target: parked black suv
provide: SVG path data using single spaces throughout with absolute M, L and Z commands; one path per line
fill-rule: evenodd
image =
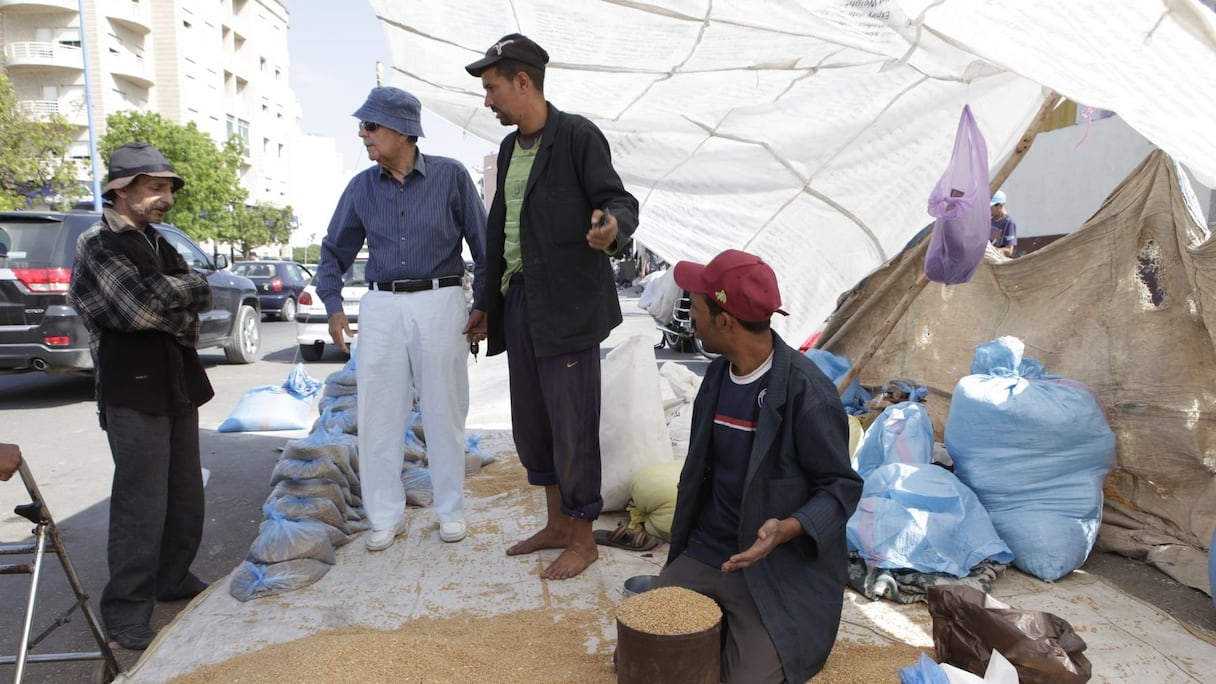
M 38 370 L 55 373 L 92 370 L 87 331 L 74 309 L 65 302 L 79 236 L 99 219 L 97 212 L 0 212 L 0 374 Z M 201 334 L 199 348 L 222 347 L 230 363 L 252 363 L 256 358 L 260 343 L 260 313 L 257 293 L 251 280 L 226 272 L 227 258 L 218 254 L 213 262 L 188 235 L 169 225 L 156 224 L 157 231 L 181 253 L 186 263 L 207 277 L 213 292 L 213 310 L 201 314 Z

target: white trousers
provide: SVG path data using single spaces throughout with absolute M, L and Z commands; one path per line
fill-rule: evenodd
M 434 510 L 440 523 L 456 521 L 463 518 L 465 426 L 469 405 L 469 386 L 467 366 L 468 344 L 461 332 L 467 320 L 467 304 L 461 287 L 447 287 L 408 294 L 370 290 L 361 299 L 355 348 L 358 389 L 358 427 L 360 483 L 365 511 L 374 530 L 391 529 L 404 517 L 405 497 L 401 477 L 406 429 L 416 393 L 419 398 L 430 473 L 434 491 Z

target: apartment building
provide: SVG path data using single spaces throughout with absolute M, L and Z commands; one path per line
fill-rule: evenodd
M 89 166 L 89 136 L 85 89 L 85 56 L 81 48 L 86 47 L 94 124 L 98 137 L 104 133 L 107 114 L 124 110 L 153 111 L 181 125 L 190 122 L 219 142 L 235 134 L 244 140 L 247 152 L 240 169 L 241 182 L 249 192 L 249 200 L 282 206 L 290 203 L 290 162 L 298 105 L 288 80 L 288 11 L 284 0 L 81 0 L 0 0 L 0 35 L 7 71 L 22 107 L 33 114 L 62 114 L 79 129 L 71 154 Z M 78 9 L 83 4 L 83 25 Z

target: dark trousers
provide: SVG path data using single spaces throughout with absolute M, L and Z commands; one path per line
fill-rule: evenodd
M 520 461 L 527 471 L 529 484 L 540 486 L 557 485 L 561 494 L 561 512 L 565 515 L 590 520 L 598 518 L 603 506 L 601 495 L 601 464 L 599 434 L 601 395 L 599 346 L 564 354 L 538 358 L 535 353 L 531 332 L 525 291 L 521 276 L 512 279 L 504 304 L 504 322 L 508 360 L 513 435 Z
M 204 491 L 201 473 L 197 410 L 181 416 L 157 416 L 122 407 L 105 406 L 107 434 L 115 467 L 111 493 L 107 552 L 110 578 L 102 593 L 100 611 L 107 628 L 112 631 L 135 624 L 148 624 L 157 596 L 174 593 L 190 579 L 189 569 L 200 546 L 204 520 Z
M 710 597 L 718 603 L 723 613 L 723 647 L 721 663 L 722 682 L 729 684 L 782 684 L 786 682 L 779 657 L 748 587 L 742 571 L 727 573 L 683 554 L 663 569 L 654 586 L 674 586 L 689 589 Z

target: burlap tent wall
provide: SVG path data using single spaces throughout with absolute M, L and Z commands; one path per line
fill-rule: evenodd
M 1133 171 L 1080 230 L 1030 255 L 1010 261 L 990 251 L 971 282 L 950 287 L 930 283 L 860 374 L 864 385 L 879 385 L 891 378 L 913 378 L 931 387 L 929 402 L 939 440 L 954 385 L 968 371 L 976 344 L 1011 334 L 1025 341 L 1026 353 L 1042 362 L 1050 373 L 1086 382 L 1098 396 L 1118 439 L 1116 468 L 1106 482 L 1106 519 L 1156 538 L 1163 532 L 1194 548 L 1207 548 L 1216 518 L 1216 357 L 1210 332 L 1216 328 L 1216 249 L 1187 207 L 1174 163 L 1158 150 Z M 875 272 L 840 305 L 821 337 L 821 347 L 854 359 L 871 339 L 872 333 L 923 269 L 926 238 Z M 994 439 L 999 439 L 1000 426 L 994 426 Z

